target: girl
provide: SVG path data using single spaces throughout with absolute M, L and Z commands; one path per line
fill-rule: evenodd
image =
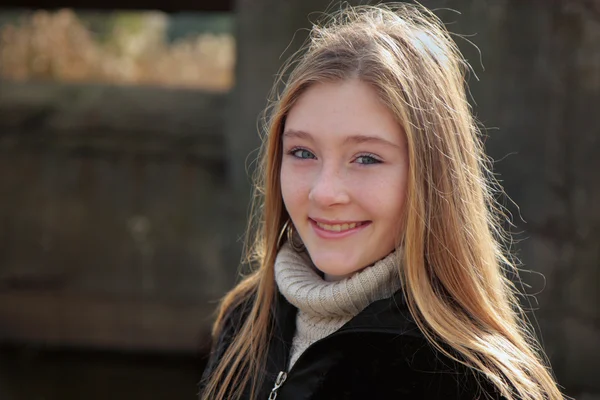
M 202 400 L 254 399 L 463 399 L 486 398 L 527 399 L 563 399 L 523 318 L 511 283 L 503 271 L 514 272 L 498 241 L 503 238 L 492 193 L 491 178 L 466 97 L 464 79 L 466 65 L 441 22 L 423 7 L 404 5 L 348 8 L 333 16 L 325 27 L 314 26 L 304 53 L 286 67 L 295 66 L 279 95 L 276 85 L 258 176 L 258 224 L 248 249 L 257 268 L 224 298 L 213 332 L 215 344 L 202 381 Z

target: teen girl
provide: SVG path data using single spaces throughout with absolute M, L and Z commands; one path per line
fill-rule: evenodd
M 465 63 L 442 23 L 423 7 L 405 5 L 349 8 L 331 17 L 324 27 L 314 26 L 305 52 L 289 64 L 293 69 L 279 95 L 276 87 L 258 174 L 258 222 L 248 246 L 257 268 L 224 297 L 214 329 L 214 348 L 202 381 L 201 398 L 208 400 L 255 399 L 265 400 L 454 399 L 496 398 L 517 399 L 563 399 L 524 318 L 505 270 L 512 268 L 499 243 L 502 237 L 485 157 L 465 93 Z

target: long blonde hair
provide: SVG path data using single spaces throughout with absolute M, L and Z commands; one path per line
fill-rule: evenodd
M 498 188 L 493 179 L 465 93 L 465 75 L 468 67 L 442 22 L 424 7 L 405 4 L 347 7 L 329 17 L 324 26 L 314 26 L 304 49 L 287 63 L 281 76 L 291 70 L 287 80 L 280 78 L 273 91 L 272 107 L 269 111 L 256 183 L 257 194 L 248 237 L 247 251 L 256 268 L 223 299 L 213 333 L 216 340 L 227 312 L 252 295 L 253 303 L 246 319 L 208 381 L 202 398 L 215 400 L 237 399 L 249 384 L 254 399 L 262 381 L 261 372 L 266 355 L 273 319 L 272 308 L 277 290 L 274 279 L 274 261 L 280 245 L 282 233 L 289 218 L 282 200 L 279 177 L 282 152 L 281 136 L 286 116 L 297 100 L 309 86 L 319 82 L 359 79 L 372 85 L 382 100 L 396 116 L 406 135 L 409 159 L 409 174 L 404 223 L 403 262 L 399 267 L 410 312 L 429 342 L 442 353 L 482 373 L 506 399 L 563 399 L 547 365 L 547 361 L 535 339 L 519 305 L 514 286 L 505 274 L 517 272 L 502 246 L 506 238 L 500 224 L 501 211 L 493 197 Z

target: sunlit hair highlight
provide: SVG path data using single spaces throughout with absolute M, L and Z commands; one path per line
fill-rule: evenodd
M 249 384 L 254 399 L 260 385 L 273 319 L 273 307 L 277 290 L 274 278 L 274 261 L 282 241 L 282 231 L 289 218 L 283 203 L 279 178 L 282 153 L 281 137 L 288 112 L 305 90 L 315 83 L 358 79 L 371 85 L 394 114 L 406 134 L 409 160 L 409 175 L 404 220 L 403 261 L 399 269 L 411 314 L 431 344 L 441 352 L 479 372 L 507 399 L 563 399 L 519 305 L 514 286 L 506 275 L 517 273 L 502 247 L 507 238 L 500 225 L 501 212 L 493 197 L 499 188 L 494 182 L 465 93 L 465 75 L 468 67 L 443 24 L 436 16 L 421 6 L 404 4 L 381 6 L 346 7 L 313 27 L 306 46 L 287 63 L 272 93 L 272 103 L 267 113 L 264 142 L 256 177 L 256 196 L 247 241 L 248 262 L 256 268 L 223 299 L 213 333 L 215 338 L 219 335 L 228 312 L 249 297 L 254 297 L 248 316 L 206 385 L 203 398 L 213 400 L 238 399 Z

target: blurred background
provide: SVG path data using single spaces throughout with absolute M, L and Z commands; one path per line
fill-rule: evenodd
M 209 333 L 217 300 L 234 284 L 239 265 L 242 238 L 251 191 L 248 176 L 258 146 L 257 119 L 279 66 L 304 40 L 309 22 L 330 5 L 330 0 L 146 0 L 17 0 L 0 2 L 0 400 L 137 399 L 195 399 L 210 340 Z M 514 250 L 523 263 L 527 307 L 565 393 L 584 400 L 600 399 L 600 55 L 600 0 L 421 0 L 446 22 L 474 70 L 468 81 L 475 113 L 486 134 L 486 147 L 509 198 L 502 200 L 513 214 Z

